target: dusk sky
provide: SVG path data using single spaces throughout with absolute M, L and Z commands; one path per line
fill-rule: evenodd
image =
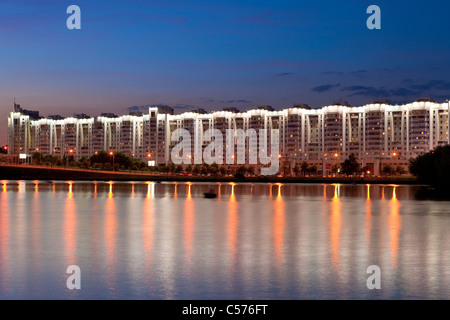
M 320 107 L 341 99 L 355 106 L 370 103 L 377 98 L 388 98 L 393 103 L 405 103 L 427 95 L 440 102 L 450 99 L 450 4 L 442 0 L 414 1 L 286 1 L 257 0 L 221 1 L 78 0 L 0 0 L 0 116 L 1 120 L 0 145 L 6 143 L 8 112 L 12 111 L 14 97 L 23 108 L 40 111 L 41 115 L 57 114 L 68 116 L 81 112 L 95 116 L 105 111 L 126 115 L 132 106 L 168 104 L 179 114 L 197 106 L 211 111 L 233 106 L 243 110 L 259 105 L 270 105 L 277 109 L 291 107 L 295 103 L 305 103 L 313 107 Z M 381 7 L 381 30 L 370 30 L 366 27 L 367 7 L 373 3 Z M 73 4 L 81 8 L 81 30 L 67 30 L 67 7 Z

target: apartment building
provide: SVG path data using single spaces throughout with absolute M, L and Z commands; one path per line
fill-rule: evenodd
M 72 154 L 78 159 L 84 156 L 88 157 L 100 150 L 122 152 L 130 157 L 144 161 L 153 161 L 157 164 L 167 164 L 171 162 L 171 150 L 179 141 L 172 141 L 172 133 L 177 129 L 186 129 L 191 136 L 190 144 L 192 163 L 200 163 L 195 161 L 195 152 L 202 152 L 211 142 L 204 139 L 205 131 L 216 128 L 223 135 L 223 143 L 220 148 L 224 158 L 224 163 L 229 163 L 226 157 L 235 159 L 235 166 L 243 161 L 235 156 L 239 144 L 245 145 L 245 164 L 249 164 L 250 155 L 255 152 L 272 152 L 261 147 L 258 135 L 260 129 L 268 129 L 267 145 L 270 149 L 270 129 L 279 129 L 279 150 L 281 163 L 290 170 L 305 161 L 312 165 L 317 165 L 320 173 L 329 174 L 334 163 L 342 163 L 350 154 L 354 154 L 362 165 L 378 174 L 383 164 L 407 167 L 410 159 L 429 151 L 440 145 L 449 144 L 449 103 L 438 103 L 424 99 L 404 105 L 391 105 L 386 101 L 379 101 L 365 106 L 355 107 L 340 103 L 314 110 L 305 105 L 298 105 L 288 109 L 274 110 L 269 107 L 261 107 L 243 112 L 233 108 L 207 113 L 200 109 L 176 115 L 170 107 L 150 107 L 147 114 L 137 113 L 119 116 L 107 113 L 95 118 L 82 114 L 67 118 L 56 116 L 40 117 L 38 112 L 25 110 L 16 105 L 8 118 L 8 153 L 14 158 L 25 155 L 29 158 L 35 151 L 61 156 Z M 234 150 L 226 150 L 226 135 L 228 130 L 232 130 L 235 144 Z

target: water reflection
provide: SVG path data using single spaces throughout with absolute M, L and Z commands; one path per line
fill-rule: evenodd
M 117 226 L 117 221 L 116 202 L 113 196 L 113 184 L 112 181 L 109 185 L 108 197 L 105 204 L 104 229 L 106 261 L 107 270 L 106 271 L 106 280 L 108 288 L 113 289 L 115 286 L 116 277 L 115 274 L 115 270 L 117 265 L 116 254 L 116 244 L 117 238 L 116 234 Z
M 189 183 L 187 186 L 187 196 L 185 200 L 184 206 L 185 210 L 184 221 L 184 240 L 185 244 L 187 261 L 189 266 L 191 266 L 192 262 L 194 238 L 195 217 L 194 212 L 194 202 L 192 198 L 191 192 L 191 188 L 192 184 Z
M 7 190 L 8 181 L 2 181 L 2 191 L 0 194 L 0 288 L 3 287 L 6 292 L 10 291 L 10 263 L 11 259 L 10 252 L 10 228 L 11 230 L 10 221 L 10 211 L 8 195 Z
M 331 205 L 330 226 L 330 243 L 332 258 L 332 262 L 334 270 L 338 270 L 339 265 L 340 253 L 340 247 L 341 225 L 341 203 L 339 198 L 340 190 L 340 185 L 334 185 L 334 196 L 330 204 Z
M 228 219 L 227 225 L 228 241 L 229 259 L 234 267 L 236 261 L 237 254 L 238 236 L 238 226 L 239 222 L 238 213 L 238 204 L 236 200 L 235 193 L 235 188 L 236 184 L 231 182 L 231 194 L 228 203 L 228 215 L 227 213 Z
M 277 184 L 278 188 L 278 193 L 276 199 L 273 204 L 274 208 L 273 228 L 274 242 L 275 255 L 276 261 L 276 265 L 279 266 L 282 261 L 284 254 L 283 248 L 284 242 L 285 215 L 285 204 L 281 194 L 281 190 L 282 184 Z
M 64 214 L 65 218 L 64 223 L 64 237 L 65 249 L 67 260 L 68 266 L 76 263 L 76 249 L 77 237 L 76 233 L 77 225 L 77 209 L 75 200 L 73 194 L 73 182 L 69 182 L 69 190 L 68 192 L 64 210 Z
M 8 288 L 25 288 L 30 279 L 39 278 L 49 270 L 64 270 L 68 265 L 82 262 L 91 286 L 108 292 L 107 298 L 175 298 L 179 299 L 214 298 L 222 299 L 235 298 L 287 299 L 292 298 L 403 298 L 413 296 L 450 298 L 450 293 L 444 284 L 450 282 L 450 276 L 443 267 L 450 264 L 450 246 L 448 204 L 444 202 L 414 200 L 415 187 L 391 185 L 331 185 L 203 183 L 105 182 L 83 182 L 1 181 L 0 198 L 0 298 L 12 297 Z M 381 265 L 387 280 L 383 292 L 369 293 L 359 281 L 370 264 Z M 31 293 L 24 290 L 22 295 L 38 298 L 40 293 L 49 292 L 42 282 L 42 288 Z M 203 193 L 212 188 L 218 192 L 217 199 L 204 199 Z M 59 298 L 69 297 L 62 288 L 56 291 Z M 84 289 L 80 296 L 89 296 L 91 289 Z M 93 277 L 91 269 L 97 271 Z
M 394 186 L 393 191 L 392 198 L 389 204 L 390 210 L 389 222 L 390 238 L 391 260 L 394 267 L 397 267 L 398 254 L 399 246 L 399 235 L 401 226 L 400 207 L 401 206 L 396 196 L 396 186 Z

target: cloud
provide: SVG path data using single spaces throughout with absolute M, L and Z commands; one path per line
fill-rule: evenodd
M 415 90 L 424 90 L 422 91 L 429 90 L 434 90 L 432 89 L 439 90 L 450 90 L 450 82 L 442 80 L 428 80 L 430 81 L 421 84 L 415 85 L 411 85 L 411 88 Z
M 322 72 L 322 74 L 327 75 L 336 75 L 340 76 L 344 74 L 343 72 L 335 71 L 325 71 L 327 72 Z
M 383 87 L 378 88 L 370 86 L 347 86 L 349 87 L 344 87 L 340 90 L 343 91 L 348 91 L 353 92 L 348 96 L 360 96 L 379 97 L 389 97 L 390 95 L 389 91 L 387 90 Z
M 312 91 L 321 93 L 326 92 L 332 89 L 340 86 L 341 84 L 339 83 L 337 84 L 332 84 L 322 85 L 315 87 L 311 89 Z
M 283 72 L 285 73 L 280 73 L 274 74 L 277 76 L 289 76 L 294 74 L 290 72 Z
M 411 79 L 404 79 L 401 83 L 405 86 L 391 88 L 368 86 L 363 86 L 359 85 L 342 87 L 341 91 L 346 91 L 351 93 L 347 96 L 360 96 L 384 98 L 397 97 L 413 99 L 424 96 L 439 97 L 445 96 L 450 88 L 450 82 L 443 80 L 430 80 L 416 83 Z
M 176 110 L 176 109 L 187 110 L 196 108 L 196 107 L 192 105 L 180 104 L 178 105 L 172 106 L 172 108 Z
M 243 99 L 239 99 L 237 100 L 225 100 L 227 101 L 221 100 L 220 103 L 228 104 L 239 103 L 243 103 L 248 104 L 253 102 Z

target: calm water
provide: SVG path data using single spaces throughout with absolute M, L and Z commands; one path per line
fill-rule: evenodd
M 450 201 L 417 201 L 414 197 L 417 187 L 405 186 L 236 184 L 108 183 L 23 181 L 1 181 L 0 189 L 0 299 L 290 299 L 450 299 Z M 366 268 L 377 264 L 381 269 L 381 290 L 368 290 Z M 81 290 L 67 290 L 68 265 L 78 265 L 81 269 Z M 217 199 L 204 199 L 202 194 L 212 187 L 220 193 Z

